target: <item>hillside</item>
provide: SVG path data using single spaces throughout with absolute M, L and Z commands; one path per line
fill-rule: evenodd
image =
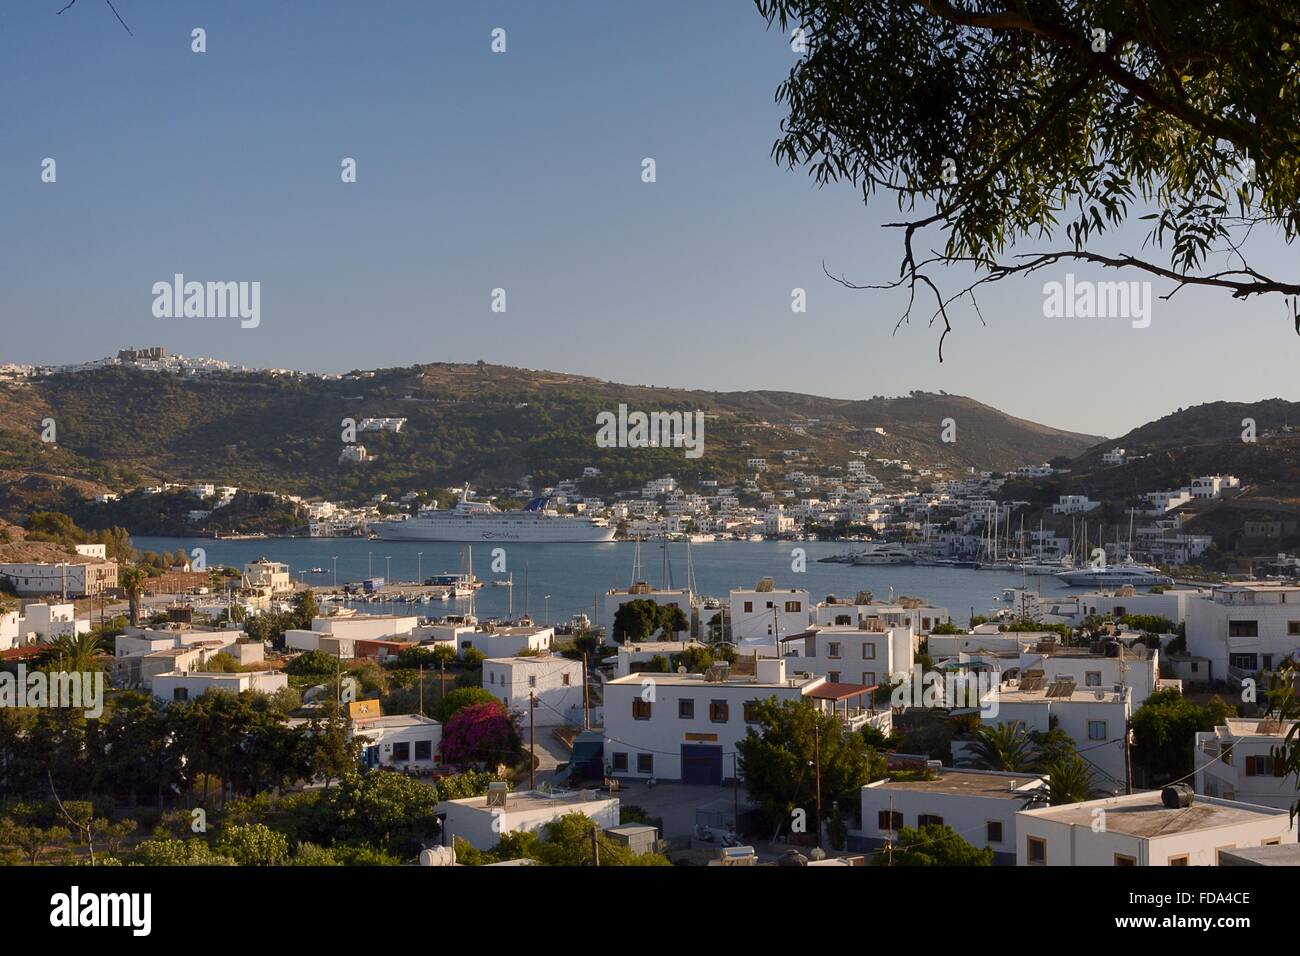
M 746 474 L 745 458 L 781 459 L 783 450 L 800 449 L 795 467 L 843 466 L 856 448 L 874 457 L 907 459 L 916 467 L 999 469 L 1079 454 L 1100 439 L 1013 418 L 969 398 L 942 394 L 850 401 L 779 391 L 715 392 L 617 384 L 575 375 L 488 365 L 435 364 L 355 373 L 340 379 L 238 372 L 189 379 L 120 367 L 0 384 L 0 513 L 21 513 L 36 504 L 166 479 L 201 479 L 255 488 L 344 499 L 470 482 L 482 488 L 507 487 L 528 473 L 540 484 L 578 475 L 589 465 L 603 470 L 593 494 L 632 487 L 648 478 L 671 474 L 687 482 L 707 477 L 729 482 Z M 619 407 L 647 411 L 705 411 L 705 452 L 699 459 L 686 459 L 681 449 L 607 449 L 594 446 L 596 414 Z M 357 438 L 377 460 L 359 464 L 339 464 L 343 418 L 402 417 L 408 421 L 401 433 L 365 432 Z M 957 422 L 957 443 L 940 442 L 941 423 L 947 417 Z M 56 422 L 57 444 L 39 441 L 42 419 Z
M 1093 520 L 1127 526 L 1127 510 L 1142 493 L 1179 488 L 1201 475 L 1230 474 L 1241 479 L 1241 487 L 1226 494 L 1222 500 L 1193 502 L 1178 509 L 1184 521 L 1183 532 L 1212 535 L 1219 550 L 1258 555 L 1300 549 L 1300 432 L 1291 431 L 1292 423 L 1300 423 L 1300 404 L 1273 399 L 1255 403 L 1215 402 L 1183 409 L 1136 428 L 1125 435 L 1090 448 L 1071 462 L 1071 474 L 1045 482 L 1031 490 L 1035 500 L 1044 505 L 1058 494 L 1084 494 L 1109 506 L 1088 516 Z M 1292 529 L 1272 539 L 1250 538 L 1245 535 L 1246 521 L 1290 521 Z M 1102 464 L 1102 455 L 1112 448 L 1122 448 L 1134 459 L 1116 467 Z M 1242 441 L 1243 418 L 1256 421 L 1256 441 Z M 1024 497 L 1024 487 L 1003 489 L 1005 494 Z M 1069 523 L 1048 519 L 1048 526 L 1063 527 Z M 1026 520 L 1037 521 L 1037 513 Z

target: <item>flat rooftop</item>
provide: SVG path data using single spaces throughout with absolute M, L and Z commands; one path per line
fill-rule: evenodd
M 1283 736 L 1285 732 L 1284 727 L 1278 720 L 1259 717 L 1253 718 L 1228 717 L 1225 723 L 1233 737 L 1252 736 Z
M 1025 790 L 1045 778 L 1032 774 L 967 771 L 944 768 L 936 771 L 938 776 L 932 780 L 886 780 L 868 785 L 871 790 L 884 790 L 907 791 L 1002 798 L 1021 801 L 1025 799 Z
M 1095 822 L 1094 811 L 1099 808 L 1105 810 L 1106 831 L 1144 838 L 1157 838 L 1169 835 L 1259 822 L 1271 816 L 1286 815 L 1289 811 L 1254 805 L 1218 800 L 1197 795 L 1191 807 L 1172 809 L 1164 807 L 1159 791 L 1147 791 L 1131 795 L 1030 811 L 1035 816 L 1071 825 L 1091 828 Z
M 751 675 L 732 675 L 721 681 L 708 681 L 704 674 L 692 673 L 687 674 L 638 672 L 614 679 L 606 682 L 606 686 L 634 684 L 639 686 L 645 679 L 652 679 L 655 684 L 663 686 L 687 686 L 704 688 L 713 687 L 733 687 L 742 686 L 772 688 L 797 688 L 822 679 L 817 677 L 789 677 L 783 682 L 761 682 Z
M 438 722 L 419 714 L 403 714 L 354 719 L 353 723 L 358 729 L 381 728 L 398 728 L 422 726 L 436 726 Z
M 504 810 L 508 813 L 512 811 L 526 811 L 573 806 L 619 799 L 611 794 L 595 791 L 557 791 L 549 794 L 539 791 L 508 792 L 505 802 Z M 488 795 L 477 796 L 446 801 L 445 803 L 480 809 L 488 809 Z

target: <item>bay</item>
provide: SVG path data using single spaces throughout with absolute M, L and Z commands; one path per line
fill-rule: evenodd
M 853 542 L 720 541 L 693 545 L 690 550 L 697 593 L 726 600 L 731 588 L 753 588 L 762 577 L 771 576 L 777 588 L 807 588 L 814 604 L 830 595 L 851 599 L 861 590 L 871 591 L 878 602 L 907 595 L 948 609 L 957 623 L 964 624 L 971 613 L 984 614 L 999 605 L 1002 588 L 1026 586 L 1050 595 L 1070 590 L 1055 577 L 1029 577 L 1010 572 L 909 565 L 861 566 L 816 563 L 818 558 L 852 550 Z M 474 597 L 474 613 L 483 619 L 527 612 L 540 623 L 561 623 L 582 612 L 592 617 L 606 590 L 631 584 L 636 547 L 634 542 L 542 543 L 481 544 L 473 548 L 473 570 L 486 584 Z M 295 579 L 316 585 L 333 584 L 336 558 L 339 585 L 371 576 L 385 577 L 390 582 L 417 582 L 436 573 L 465 571 L 468 556 L 465 544 L 446 542 L 401 542 L 348 538 L 272 538 L 229 540 L 138 536 L 131 541 L 138 550 L 167 551 L 204 549 L 207 565 L 241 566 L 262 557 L 289 564 Z M 641 542 L 641 579 L 653 585 L 683 587 L 687 581 L 687 549 L 685 543 L 669 543 L 666 570 L 662 542 Z M 429 616 L 468 611 L 470 599 L 419 605 L 362 604 L 361 610 Z M 795 549 L 804 549 L 806 571 L 793 571 Z M 514 588 L 492 586 L 491 581 L 513 576 Z M 313 567 L 324 568 L 325 574 L 306 573 Z

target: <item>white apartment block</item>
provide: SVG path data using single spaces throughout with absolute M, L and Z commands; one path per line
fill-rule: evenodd
M 1125 738 L 1132 709 L 1130 692 L 1127 687 L 1086 688 L 1069 681 L 1053 682 L 1025 680 L 1009 681 L 990 691 L 981 703 L 980 722 L 988 727 L 1018 722 L 1028 732 L 1046 732 L 1054 728 L 1062 731 L 1073 741 L 1079 754 L 1087 763 L 1092 773 L 1094 788 L 1117 793 L 1127 787 Z
M 418 714 L 405 714 L 356 718 L 351 723 L 351 736 L 363 742 L 362 763 L 371 768 L 386 766 L 401 770 L 431 770 L 439 764 L 442 726 L 439 722 Z
M 1187 655 L 1209 659 L 1211 681 L 1255 676 L 1276 666 L 1286 657 L 1300 652 L 1300 586 L 1265 583 L 1243 583 L 1214 587 L 1210 596 L 1188 601 L 1186 608 Z
M 1187 490 L 1193 498 L 1204 499 L 1215 499 L 1220 497 L 1224 491 L 1239 487 L 1240 483 L 1239 479 L 1230 475 L 1212 475 L 1194 478 Z
M 196 699 L 211 689 L 239 693 L 250 691 L 271 694 L 288 686 L 288 676 L 280 671 L 270 671 L 227 673 L 173 672 L 159 674 L 153 677 L 151 686 L 153 698 L 164 701 L 179 702 Z
M 589 816 L 602 830 L 619 825 L 620 819 L 620 802 L 618 798 L 594 792 L 555 791 L 547 793 L 538 791 L 510 792 L 499 790 L 485 795 L 441 802 L 434 810 L 443 818 L 443 838 L 447 845 L 457 836 L 480 850 L 489 850 L 495 847 L 503 834 L 537 831 L 564 815 L 577 812 Z
M 1057 514 L 1079 514 L 1086 513 L 1100 506 L 1101 502 L 1093 501 L 1086 496 L 1074 495 L 1061 495 L 1057 504 L 1052 504 L 1052 513 Z
M 950 827 L 975 847 L 992 847 L 995 863 L 1012 864 L 1016 859 L 1016 814 L 1037 797 L 1044 797 L 1047 778 L 1041 775 L 948 768 L 932 768 L 933 780 L 879 780 L 861 787 L 861 830 L 850 831 L 849 848 L 855 850 L 875 850 L 889 842 L 896 842 L 903 827 L 915 829 L 931 824 Z
M 1287 811 L 1198 795 L 1189 807 L 1165 807 L 1160 790 L 1063 805 L 1025 810 L 1017 814 L 1017 865 L 1026 866 L 1217 866 L 1219 853 L 1236 849 L 1298 842 Z
M 528 711 L 531 699 L 533 704 L 533 722 L 537 727 L 582 726 L 584 703 L 583 662 L 553 655 L 531 657 L 489 658 L 483 662 L 482 687 L 500 699 L 507 709 L 519 715 L 519 726 L 526 727 L 529 721 Z
M 784 589 L 768 591 L 734 589 L 729 592 L 731 639 L 736 644 L 774 645 L 778 637 L 804 632 L 810 622 L 811 606 L 808 589 Z
M 247 586 L 251 588 L 266 589 L 273 593 L 281 593 L 293 590 L 293 582 L 289 564 L 270 561 L 263 557 L 256 561 L 245 563 L 243 571 L 243 576 Z
M 0 577 L 8 580 L 17 595 L 29 595 L 61 594 L 73 599 L 97 595 L 118 586 L 118 567 L 116 561 L 102 561 L 78 556 L 80 560 L 70 560 L 66 562 L 24 562 L 0 563 Z
M 819 625 L 846 625 L 861 626 L 864 619 L 872 626 L 896 627 L 910 626 L 915 634 L 927 636 L 935 626 L 951 622 L 948 609 L 928 605 L 906 606 L 899 604 L 857 604 L 844 601 L 818 603 L 813 609 L 813 623 Z
M 789 671 L 799 671 L 826 678 L 830 683 L 859 683 L 871 687 L 889 683 L 891 676 L 910 673 L 913 666 L 913 637 L 910 627 L 885 628 L 863 620 L 862 626 L 823 625 L 810 627 L 804 634 L 781 638 L 783 656 Z
M 1139 644 L 1130 647 L 1115 642 L 1099 647 L 1099 653 L 1086 648 L 1057 646 L 1049 651 L 1027 650 L 1021 653 L 1019 663 L 1020 673 L 1027 676 L 1037 671 L 1049 684 L 1068 680 L 1084 690 L 1109 689 L 1122 685 L 1130 689 L 1132 707 L 1137 708 L 1159 687 L 1159 652 Z
M 1290 811 L 1300 800 L 1300 787 L 1294 774 L 1286 774 L 1283 759 L 1272 752 L 1285 746 L 1287 730 L 1277 720 L 1232 717 L 1213 731 L 1195 733 L 1195 790 L 1199 794 Z
M 835 689 L 824 678 L 787 676 L 786 661 L 778 658 L 757 659 L 755 675 L 731 675 L 726 667 L 715 667 L 707 674 L 634 674 L 607 682 L 604 687 L 604 755 L 611 776 L 718 785 L 735 774 L 736 745 L 756 723 L 752 705 L 762 699 L 809 700 L 827 713 L 848 697 L 861 697 L 867 688 Z M 850 718 L 858 714 L 846 707 Z
M 487 625 L 468 630 L 459 629 L 456 636 L 458 652 L 463 653 L 471 648 L 480 652 L 487 658 L 513 657 L 525 652 L 538 653 L 551 651 L 554 643 L 554 628 L 530 625 L 508 626 L 495 626 Z
M 396 433 L 400 432 L 407 422 L 407 418 L 382 417 L 380 418 L 362 418 L 357 425 L 357 430 L 362 432 L 371 431 L 388 431 Z
M 50 604 L 40 603 L 26 605 L 18 622 L 17 644 L 22 645 L 34 643 L 51 643 L 61 637 L 71 637 L 90 632 L 92 624 L 89 619 L 77 620 L 74 605 L 69 603 Z

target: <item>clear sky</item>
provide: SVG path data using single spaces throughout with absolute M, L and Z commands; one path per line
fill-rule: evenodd
M 7 3 L 0 40 L 0 362 L 62 363 L 102 357 L 128 345 L 149 345 L 251 365 L 333 371 L 440 361 L 476 361 L 561 370 L 631 383 L 722 389 L 773 388 L 853 398 L 942 389 L 1057 427 L 1113 436 L 1183 406 L 1221 399 L 1300 398 L 1295 368 L 1300 342 L 1278 298 L 1238 304 L 1222 293 L 1187 290 L 1156 306 L 1149 329 L 1122 319 L 1045 319 L 1042 281 L 1065 274 L 1011 281 L 980 299 L 987 327 L 968 309 L 957 309 L 941 366 L 925 311 L 894 335 L 902 294 L 845 290 L 825 277 L 821 264 L 858 282 L 880 282 L 896 273 L 900 247 L 888 200 L 866 209 L 851 186 L 816 188 L 804 172 L 779 169 L 769 156 L 782 114 L 772 95 L 794 60 L 786 37 L 768 29 L 748 0 L 559 0 L 549 3 L 243 0 L 113 0 L 135 36 L 127 36 L 103 0 L 82 0 L 56 17 L 65 0 Z M 179 272 L 191 279 L 261 281 L 261 323 L 253 330 L 227 319 L 155 319 L 151 286 Z M 1296 253 L 1277 244 L 1262 264 L 1295 267 Z M 342 158 L 357 159 L 358 182 L 341 183 Z M 207 30 L 207 53 L 191 53 L 192 28 Z M 807 313 L 790 311 L 794 287 L 807 289 Z M 57 161 L 57 183 L 40 182 L 44 158 Z M 506 313 L 490 311 L 492 289 L 506 289 Z M 505 29 L 507 52 L 492 54 L 490 32 Z M 656 162 L 657 182 L 640 179 L 645 157 Z

